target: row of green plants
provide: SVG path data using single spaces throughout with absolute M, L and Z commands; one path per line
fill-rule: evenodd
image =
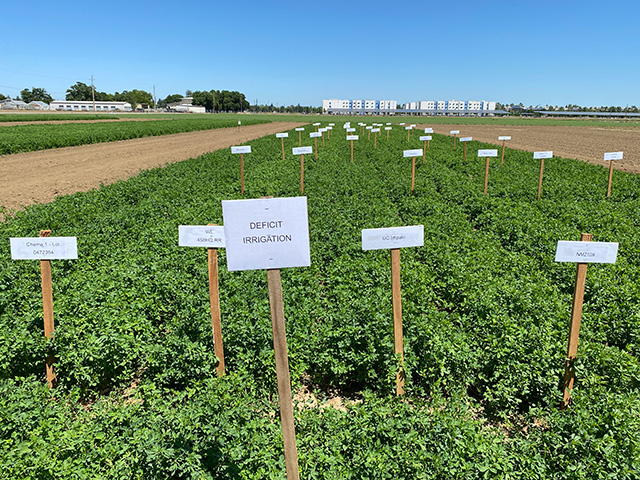
M 185 115 L 150 121 L 125 121 L 98 123 L 72 123 L 60 125 L 48 124 L 35 124 L 10 126 L 0 128 L 0 155 L 81 145 L 188 132 L 238 126 L 239 116 L 226 115 L 203 117 L 192 117 Z M 260 117 L 243 117 L 239 120 L 245 125 L 268 123 L 272 120 Z
M 410 195 L 411 159 L 402 158 L 402 149 L 423 147 L 416 134 L 408 143 L 406 132 L 395 126 L 390 139 L 355 141 L 353 162 L 339 123 L 318 156 L 305 156 L 305 194 L 308 198 L 312 265 L 308 268 L 282 270 L 283 290 L 293 391 L 305 384 L 320 401 L 335 394 L 344 399 L 344 410 L 297 405 L 296 428 L 302 478 L 637 478 L 640 465 L 639 267 L 637 229 L 639 177 L 616 172 L 612 197 L 605 199 L 607 172 L 600 167 L 558 157 L 546 162 L 543 198 L 536 201 L 538 169 L 530 153 L 507 150 L 504 166 L 492 162 L 488 195 L 483 195 L 484 161 L 469 152 L 491 146 L 471 141 L 465 163 L 460 148 L 453 152 L 451 138 L 435 135 L 424 163 L 418 158 L 415 194 Z M 240 198 L 239 159 L 225 150 L 143 173 L 133 179 L 29 208 L 0 226 L 0 369 L 0 473 L 7 478 L 285 478 L 265 272 L 227 272 L 224 250 L 220 250 L 220 291 L 227 376 L 217 379 L 209 316 L 206 251 L 176 246 L 178 225 L 222 223 L 221 200 Z M 557 240 L 578 240 L 580 232 L 594 233 L 594 240 L 621 242 L 617 264 L 589 266 L 573 403 L 567 412 L 558 408 L 576 266 L 552 262 Z M 425 247 L 401 250 L 407 395 L 400 399 L 393 395 L 398 360 L 393 353 L 390 264 L 388 251 L 360 251 L 360 229 L 424 224 Z M 57 236 L 78 236 L 79 260 L 53 262 L 55 341 L 43 340 L 38 262 L 9 260 L 8 237 L 33 235 L 47 227 Z M 300 164 L 290 148 L 298 145 L 297 132 L 290 132 L 284 161 L 275 135 L 251 142 L 253 153 L 245 155 L 245 198 L 299 196 Z M 59 387 L 49 393 L 44 378 L 44 357 L 55 354 Z
M 20 122 L 65 121 L 107 120 L 117 120 L 121 117 L 113 114 L 89 114 L 47 113 L 4 113 L 0 114 L 0 123 L 9 122 Z

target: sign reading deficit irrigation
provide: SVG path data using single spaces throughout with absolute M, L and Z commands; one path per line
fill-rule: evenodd
M 612 264 L 616 263 L 618 248 L 618 242 L 601 242 L 579 241 L 559 241 L 556 250 L 555 262 L 586 263 L 603 263 Z
M 11 258 L 15 260 L 40 260 L 77 259 L 77 237 L 34 237 L 32 238 L 10 238 Z
M 362 229 L 362 250 L 395 249 L 395 248 L 416 247 L 424 245 L 424 225 L 419 225 L 415 226 L 410 226 L 386 228 Z
M 179 228 L 179 246 L 190 247 L 225 248 L 224 226 L 189 226 L 181 225 Z
M 232 146 L 231 149 L 231 153 L 234 154 L 238 154 L 251 153 L 251 146 Z
M 222 205 L 228 269 L 230 271 L 285 268 L 310 266 L 310 250 L 307 205 L 307 197 L 280 198 L 222 201 Z

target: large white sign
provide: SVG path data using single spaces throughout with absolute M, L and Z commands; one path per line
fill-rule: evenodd
M 427 135 L 425 136 L 421 136 L 420 135 L 419 140 L 424 141 L 428 141 L 432 140 L 432 136 L 431 135 Z
M 259 199 L 222 201 L 222 205 L 228 269 L 230 271 L 300 267 L 310 266 L 310 250 L 307 205 L 307 197 L 291 197 L 287 198 Z
M 181 225 L 179 228 L 179 246 L 191 247 L 225 248 L 224 226 L 189 226 Z
M 472 141 L 472 137 L 462 137 L 458 140 L 461 142 L 465 142 Z
M 15 260 L 46 260 L 69 259 L 77 259 L 77 237 L 34 237 L 32 238 L 10 238 L 11 258 Z
M 623 152 L 607 152 L 609 153 L 604 153 L 604 161 L 618 160 L 622 160 L 623 158 Z
M 231 153 L 234 154 L 238 154 L 251 153 L 251 146 L 232 146 L 231 149 Z
M 553 152 L 551 151 L 540 151 L 538 152 L 534 152 L 533 158 L 536 159 L 545 159 L 552 158 L 553 156 Z
M 355 140 L 359 140 L 359 136 L 357 135 L 347 135 L 346 140 L 351 141 Z
M 403 152 L 403 156 L 406 157 L 415 157 L 422 156 L 423 154 L 423 150 L 421 149 L 414 149 L 410 150 L 404 150 Z
M 499 136 L 498 139 L 500 141 L 506 141 L 511 140 L 511 136 Z
M 424 133 L 434 133 L 434 132 L 433 128 L 425 128 Z
M 451 129 L 450 134 L 458 134 L 461 132 L 458 130 L 452 130 Z
M 483 150 L 478 150 L 478 157 L 497 157 L 497 149 L 485 149 Z
M 288 138 L 289 134 L 287 133 L 276 133 L 276 138 Z
M 309 146 L 304 146 L 306 147 L 296 147 L 292 149 L 293 155 L 297 155 L 312 154 L 313 152 L 313 147 Z
M 363 229 L 361 233 L 362 237 L 362 250 L 390 249 L 411 247 L 424 246 L 424 225 L 417 225 L 415 226 L 396 227 L 388 228 Z
M 322 135 L 322 133 L 320 132 L 311 132 L 310 135 L 311 138 L 321 137 Z
M 556 262 L 589 263 L 615 263 L 617 258 L 618 242 L 602 242 L 568 241 L 558 241 L 555 259 Z

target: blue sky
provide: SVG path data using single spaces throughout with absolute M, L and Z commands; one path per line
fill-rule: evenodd
M 3 19 L 0 36 L 0 93 L 16 97 L 22 88 L 43 87 L 56 99 L 63 99 L 66 89 L 79 80 L 88 84 L 93 74 L 97 90 L 109 92 L 137 89 L 151 91 L 155 84 L 158 98 L 191 90 L 227 89 L 243 91 L 251 103 L 320 105 L 323 98 L 395 99 L 401 102 L 421 100 L 492 100 L 504 103 L 568 105 L 640 105 L 640 1 L 518 1 L 435 1 L 401 2 L 389 0 L 360 1 L 213 1 L 185 0 L 181 2 L 152 1 L 58 2 L 8 0 L 2 7 Z

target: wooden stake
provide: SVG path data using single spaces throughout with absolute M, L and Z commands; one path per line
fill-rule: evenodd
M 411 187 L 411 191 L 412 195 L 414 193 L 415 179 L 415 157 L 412 157 L 412 170 Z
M 466 162 L 466 156 L 467 142 L 464 142 L 464 146 L 463 161 Z
M 375 132 L 374 135 L 374 149 L 377 149 L 377 132 Z
M 387 130 L 387 142 L 389 139 L 389 130 Z
M 325 146 L 325 137 L 324 133 L 326 132 L 322 132 L 322 137 L 323 145 L 323 149 Z
M 353 140 L 349 141 L 351 142 L 351 163 L 353 163 Z
M 301 193 L 305 192 L 304 191 L 304 155 L 301 155 L 301 172 L 300 185 Z
M 484 183 L 484 193 L 486 196 L 487 192 L 488 182 L 489 170 L 490 158 L 486 156 L 485 178 Z
M 541 196 L 542 184 L 544 167 L 544 158 L 542 158 L 541 161 L 540 172 L 539 179 L 538 192 L 537 197 L 539 200 Z
M 567 357 L 565 363 L 565 370 L 563 382 L 563 399 L 561 405 L 561 409 L 566 409 L 570 402 L 571 398 L 571 390 L 573 389 L 575 374 L 574 363 L 577 352 L 578 341 L 584 296 L 587 267 L 588 263 L 577 263 L 576 277 L 569 335 L 567 353 Z M 591 241 L 593 235 L 586 233 L 582 233 L 580 241 Z
M 241 185 L 241 195 L 244 195 L 244 164 L 243 155 L 241 152 L 240 157 L 241 163 L 240 167 Z
M 51 264 L 50 260 L 40 260 L 41 276 L 41 283 L 43 303 L 44 335 L 48 340 L 54 335 L 53 300 L 52 291 Z M 50 389 L 54 388 L 57 383 L 57 379 L 53 370 L 54 356 L 48 356 L 46 360 L 46 377 Z M 40 237 L 49 237 L 52 230 L 42 230 L 38 233 Z
M 427 142 L 425 139 L 424 143 L 423 152 L 423 164 L 425 163 L 426 159 L 426 148 Z
M 613 165 L 613 161 L 610 161 L 609 175 L 608 179 L 607 198 L 610 197 L 611 191 L 612 181 Z
M 301 145 L 301 131 L 299 131 L 299 148 Z
M 281 138 L 282 150 L 282 158 L 284 162 L 285 159 L 284 142 L 284 138 Z
M 371 130 L 370 128 L 368 131 L 368 140 L 370 140 L 370 136 Z
M 505 140 L 503 140 L 502 148 L 501 165 L 502 166 L 504 162 L 505 145 Z
M 454 152 L 456 149 L 456 134 L 454 134 L 453 142 Z
M 428 140 L 427 143 L 427 147 L 429 150 L 430 146 L 430 141 L 432 140 Z
M 403 333 L 402 316 L 401 293 L 400 258 L 400 249 L 391 249 L 392 294 L 394 332 L 394 353 L 400 356 L 400 367 L 396 377 L 396 394 L 400 395 L 404 394 L 404 389 L 405 375 L 403 365 Z
M 281 277 L 279 269 L 268 269 L 267 273 L 272 325 L 275 360 L 281 421 L 282 429 L 287 480 L 299 480 L 298 456 L 296 442 L 291 389 L 288 360 L 286 336 L 286 329 L 283 306 Z
M 410 137 L 411 129 L 407 130 L 407 140 L 409 143 Z
M 219 360 L 219 364 L 217 370 L 218 376 L 223 376 L 225 372 L 224 353 L 221 326 L 221 320 L 219 296 L 218 265 L 217 252 L 217 248 L 207 248 L 208 258 L 208 265 L 209 287 L 212 329 L 214 341 L 214 351 L 216 356 Z M 210 224 L 209 225 L 214 226 L 217 224 Z
M 317 161 L 318 157 L 318 150 L 317 141 L 317 137 L 314 138 L 315 142 L 315 158 Z

